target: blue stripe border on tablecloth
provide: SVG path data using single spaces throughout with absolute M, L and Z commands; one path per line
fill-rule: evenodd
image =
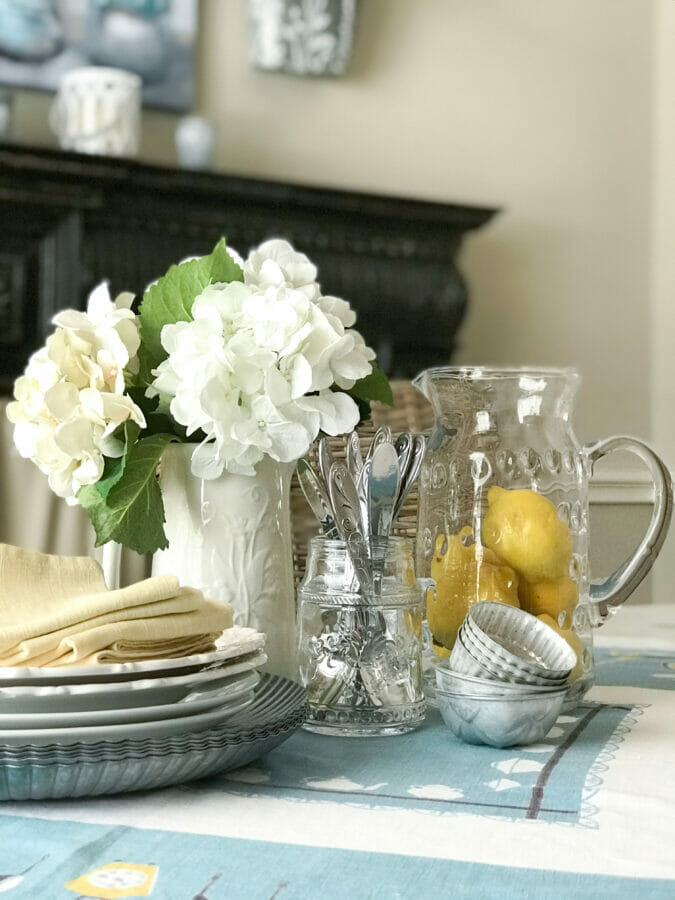
M 64 885 L 98 867 L 117 861 L 159 867 L 151 896 L 157 900 L 284 900 L 378 898 L 419 898 L 468 897 L 502 900 L 509 898 L 564 898 L 568 900 L 595 898 L 669 898 L 675 895 L 675 880 L 629 878 L 507 867 L 403 855 L 330 849 L 119 826 L 113 827 L 66 821 L 0 816 L 0 872 L 9 875 L 25 872 L 22 883 L 11 890 L 12 897 L 21 900 L 74 898 L 75 894 Z

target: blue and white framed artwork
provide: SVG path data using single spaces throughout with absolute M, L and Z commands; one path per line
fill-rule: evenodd
M 179 111 L 191 109 L 194 101 L 194 59 L 198 20 L 198 0 L 0 0 L 0 85 L 49 91 L 55 91 L 63 74 L 73 68 L 90 65 L 110 66 L 135 72 L 143 79 L 143 105 Z

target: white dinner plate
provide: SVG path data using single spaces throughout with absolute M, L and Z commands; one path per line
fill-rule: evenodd
M 248 707 L 252 703 L 253 691 L 238 702 L 227 704 L 193 715 L 168 719 L 164 718 L 155 721 L 55 728 L 9 729 L 0 730 L 0 744 L 8 747 L 25 745 L 40 746 L 55 744 L 62 746 L 78 743 L 92 744 L 128 740 L 137 741 L 142 745 L 144 741 L 154 738 L 165 738 L 195 733 L 218 726 L 236 713 Z
M 212 689 L 234 683 L 252 671 L 264 665 L 267 660 L 265 653 L 257 652 L 233 661 L 226 661 L 220 666 L 179 675 L 125 681 L 72 683 L 57 685 L 0 685 L 0 714 L 87 711 L 109 708 L 120 709 L 180 702 L 190 691 Z
M 25 684 L 26 685 L 47 684 L 51 685 L 97 681 L 116 681 L 136 679 L 145 675 L 149 677 L 159 677 L 163 674 L 186 673 L 221 664 L 225 661 L 262 650 L 266 636 L 252 628 L 234 626 L 224 631 L 215 644 L 218 649 L 206 653 L 174 658 L 161 658 L 120 663 L 94 664 L 85 666 L 39 667 L 0 667 L 0 686 Z
M 31 713 L 0 714 L 0 730 L 12 730 L 68 728 L 101 725 L 109 725 L 152 721 L 192 716 L 210 709 L 219 707 L 223 709 L 234 703 L 238 704 L 247 696 L 252 698 L 252 691 L 260 679 L 260 675 L 256 671 L 247 674 L 241 679 L 212 690 L 197 690 L 188 694 L 178 702 L 158 705 L 111 709 L 103 708 L 84 711 Z

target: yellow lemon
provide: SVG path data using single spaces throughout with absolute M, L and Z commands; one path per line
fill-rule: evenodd
M 497 554 L 501 560 L 528 581 L 554 580 L 560 578 L 568 572 L 572 554 L 572 539 L 568 527 L 558 517 L 556 508 L 551 501 L 534 491 L 527 489 L 507 490 L 496 485 L 487 490 L 488 509 L 483 522 L 482 535 L 483 543 Z
M 519 586 L 519 597 L 522 608 L 536 616 L 547 614 L 557 622 L 561 622 L 562 627 L 570 628 L 572 621 L 572 613 L 578 602 L 578 588 L 576 583 L 570 576 L 565 575 L 560 578 L 552 581 L 548 580 L 531 583 L 522 580 Z
M 431 565 L 431 575 L 436 583 L 436 598 L 430 595 L 427 602 L 427 620 L 435 642 L 449 649 L 453 646 L 460 626 L 471 604 L 475 602 L 491 600 L 519 607 L 518 579 L 514 570 L 505 565 L 490 551 L 477 544 L 465 543 L 472 538 L 472 528 L 465 528 L 457 535 L 439 535 Z
M 442 658 L 446 658 L 450 656 L 451 650 L 439 644 L 432 640 L 432 647 L 434 652 L 437 657 Z
M 494 601 L 516 607 L 520 606 L 518 594 L 518 578 L 514 570 L 504 564 L 496 565 L 484 562 L 477 564 L 477 588 L 475 600 L 478 602 L 483 601 Z
M 570 675 L 570 681 L 574 681 L 580 677 L 583 673 L 582 657 L 583 651 L 583 645 L 581 640 L 577 633 L 570 629 L 560 628 L 555 620 L 549 614 L 543 614 L 536 617 L 552 628 L 563 637 L 576 653 L 577 661 Z

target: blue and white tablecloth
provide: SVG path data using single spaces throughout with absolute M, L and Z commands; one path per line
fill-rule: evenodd
M 626 608 L 599 634 L 596 652 L 597 684 L 581 707 L 562 717 L 540 745 L 500 750 L 463 745 L 444 727 L 437 712 L 431 711 L 423 728 L 405 736 L 375 739 L 337 739 L 299 732 L 278 749 L 246 768 L 200 782 L 165 790 L 97 799 L 43 803 L 4 803 L 0 809 L 0 890 L 19 898 L 130 897 L 148 896 L 169 900 L 337 898 L 552 897 L 568 898 L 675 897 L 675 606 Z

